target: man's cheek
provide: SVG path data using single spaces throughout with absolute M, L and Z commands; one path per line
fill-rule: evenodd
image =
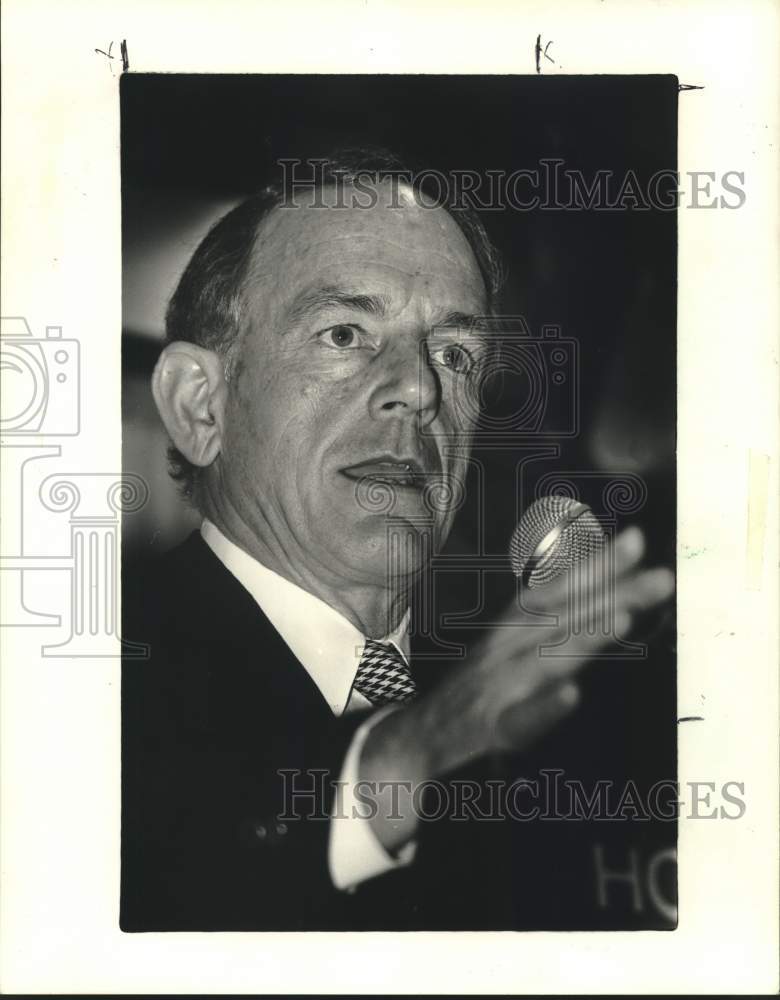
M 300 394 L 301 401 L 311 416 L 315 417 L 321 412 L 324 395 L 324 389 L 321 381 L 315 378 L 303 379 L 303 381 L 298 390 Z
M 328 386 L 359 376 L 366 369 L 369 359 L 366 350 L 329 348 L 318 343 L 307 343 L 284 352 L 277 352 L 273 359 L 273 368 L 284 381 L 305 380 L 317 380 Z
M 439 432 L 452 438 L 468 438 L 473 432 L 478 415 L 476 407 L 468 396 L 466 387 L 458 383 L 444 393 L 438 416 L 437 428 Z
M 342 378 L 331 380 L 303 373 L 295 390 L 312 418 L 322 423 L 317 428 L 321 434 L 338 413 L 344 413 L 346 407 L 354 406 L 362 397 L 359 382 L 355 379 Z

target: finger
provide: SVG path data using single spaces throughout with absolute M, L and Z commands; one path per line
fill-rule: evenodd
M 631 611 L 640 611 L 648 610 L 667 600 L 673 595 L 675 588 L 675 578 L 673 572 L 665 567 L 659 567 L 642 572 L 616 589 L 616 605 Z
M 505 660 L 496 659 L 486 665 L 488 675 L 493 672 L 496 684 L 518 682 L 528 698 L 549 683 L 572 675 L 630 631 L 633 619 L 638 610 L 648 608 L 663 594 L 668 594 L 670 571 L 647 571 L 648 582 L 646 587 L 637 587 L 630 602 L 613 603 L 612 595 L 604 595 L 583 613 L 582 607 L 567 615 L 560 615 L 558 625 L 552 629 L 536 629 L 532 646 L 504 651 Z
M 674 593 L 674 575 L 666 567 L 625 574 L 620 580 L 611 581 L 600 577 L 588 587 L 589 572 L 585 572 L 585 580 L 567 594 L 566 601 L 554 611 L 550 608 L 547 614 L 555 614 L 555 619 L 547 625 L 539 625 L 526 619 L 495 628 L 485 648 L 485 655 L 494 660 L 509 659 L 514 660 L 530 650 L 561 641 L 571 631 L 588 634 L 603 633 L 608 640 L 613 633 L 624 634 L 631 626 L 631 617 L 627 617 L 624 629 L 613 628 L 611 623 L 627 613 L 631 616 L 651 609 L 669 598 Z
M 609 622 L 622 612 L 639 613 L 649 610 L 671 597 L 674 592 L 675 581 L 673 573 L 668 568 L 661 567 L 648 570 L 635 571 L 618 580 L 608 578 L 591 582 L 587 579 L 577 579 L 570 593 L 567 607 L 558 617 L 564 628 L 570 627 L 577 631 L 595 632 L 599 629 L 609 631 Z
M 674 593 L 675 587 L 674 573 L 666 567 L 648 571 L 637 580 L 636 584 L 621 594 L 615 614 L 615 632 L 620 637 L 627 637 L 637 617 L 646 616 L 649 611 L 665 606 Z M 642 626 L 642 633 L 645 641 L 652 639 L 652 634 L 648 634 L 646 618 Z
M 508 674 L 512 669 L 524 675 L 524 685 L 529 692 L 540 689 L 552 682 L 558 682 L 571 677 L 605 650 L 614 645 L 619 635 L 625 635 L 631 625 L 631 616 L 626 612 L 619 612 L 615 620 L 616 624 L 611 628 L 611 619 L 605 621 L 605 627 L 590 634 L 583 632 L 574 632 L 569 628 L 559 628 L 532 652 L 527 651 L 512 664 L 508 663 L 505 668 Z
M 658 606 L 674 594 L 674 574 L 666 568 L 658 568 L 637 574 L 629 584 L 620 589 L 616 601 L 611 594 L 606 594 L 583 613 L 582 607 L 568 615 L 561 615 L 558 628 L 539 635 L 536 650 L 537 660 L 531 669 L 531 676 L 540 684 L 572 674 L 629 633 L 636 616 Z M 515 659 L 518 666 L 522 663 L 528 669 L 530 651 L 526 650 Z M 556 653 L 556 645 L 561 650 Z
M 631 526 L 620 534 L 613 544 L 607 545 L 589 559 L 573 565 L 568 571 L 546 586 L 532 589 L 525 588 L 522 593 L 522 608 L 514 601 L 506 610 L 499 620 L 499 630 L 528 622 L 530 611 L 532 624 L 539 628 L 540 622 L 534 618 L 538 614 L 558 614 L 568 602 L 574 587 L 598 590 L 608 586 L 609 581 L 616 583 L 632 570 L 643 556 L 645 548 L 644 537 L 639 528 Z M 554 621 L 545 624 L 555 625 Z
M 569 571 L 543 587 L 524 590 L 523 604 L 530 610 L 546 611 L 565 602 L 571 590 L 571 579 L 574 574 L 578 582 L 591 580 L 593 586 L 599 586 L 601 581 L 611 578 L 616 582 L 636 567 L 644 555 L 645 549 L 645 540 L 642 532 L 637 526 L 631 526 L 620 533 L 612 544 L 608 544 L 588 559 L 573 565 Z
M 573 711 L 579 701 L 579 689 L 571 681 L 545 688 L 534 698 L 517 702 L 504 709 L 499 716 L 496 725 L 497 750 L 522 750 L 545 735 L 550 729 Z

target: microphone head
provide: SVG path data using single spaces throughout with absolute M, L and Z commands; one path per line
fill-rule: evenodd
M 588 506 L 566 496 L 550 495 L 538 499 L 525 511 L 513 533 L 509 548 L 510 563 L 515 576 L 524 578 L 528 587 L 538 587 L 550 582 L 577 563 L 590 557 L 604 545 L 606 536 L 598 521 Z

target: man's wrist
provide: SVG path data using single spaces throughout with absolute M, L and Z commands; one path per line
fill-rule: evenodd
M 422 714 L 417 703 L 386 715 L 369 733 L 362 751 L 359 769 L 360 779 L 365 789 L 369 789 L 377 809 L 371 819 L 373 831 L 382 845 L 389 853 L 394 854 L 413 838 L 418 822 L 413 803 L 414 789 L 432 774 L 430 746 L 421 737 Z

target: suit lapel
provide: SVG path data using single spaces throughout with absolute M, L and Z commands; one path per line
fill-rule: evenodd
M 176 602 L 183 633 L 189 633 L 188 646 L 208 677 L 211 696 L 220 690 L 220 697 L 243 713 L 252 710 L 242 701 L 259 707 L 271 697 L 280 712 L 285 705 L 306 715 L 330 710 L 314 682 L 251 595 L 214 554 L 197 531 L 180 548 L 176 575 L 181 581 L 181 594 L 187 597 Z

